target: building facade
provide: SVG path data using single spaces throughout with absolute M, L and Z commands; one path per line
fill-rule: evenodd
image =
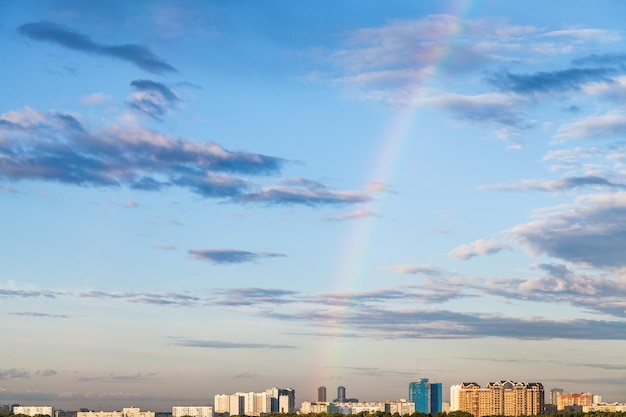
M 51 417 L 53 416 L 53 408 L 50 406 L 14 406 L 13 409 L 13 413 L 17 415 L 17 414 L 21 414 L 29 416 L 43 415 L 47 415 Z
M 568 409 L 576 410 L 577 411 L 582 410 L 582 407 L 587 406 L 591 406 L 593 403 L 593 393 L 569 393 L 567 394 L 561 394 L 557 396 L 557 410 L 562 411 Z
M 132 407 L 127 408 L 123 408 L 121 412 L 117 411 L 97 411 L 99 412 L 91 411 L 81 411 L 77 412 L 77 417 L 155 417 L 155 411 L 141 411 L 140 408 Z
M 320 402 L 326 402 L 326 397 L 327 399 L 326 392 L 326 387 L 324 386 L 320 386 L 318 389 L 318 396 L 317 401 Z
M 343 386 L 338 386 L 337 391 L 337 397 L 336 402 L 341 403 L 345 402 L 346 398 L 346 388 Z
M 442 411 L 442 383 L 430 383 L 427 378 L 422 378 L 416 382 L 410 382 L 408 386 L 408 400 L 413 403 L 414 403 L 416 412 L 428 414 L 434 414 Z
M 442 404 L 443 400 L 442 395 L 442 383 L 430 383 L 430 414 L 434 414 L 442 412 Z
M 427 414 L 430 413 L 430 384 L 427 378 L 422 378 L 416 382 L 410 382 L 408 388 L 408 399 L 415 404 L 415 411 L 418 412 Z
M 187 416 L 192 417 L 213 417 L 213 406 L 172 406 L 172 417 L 183 417 Z
M 542 383 L 525 383 L 509 381 L 500 381 L 498 382 L 491 382 L 484 388 L 473 382 L 461 384 L 459 392 L 459 411 L 467 412 L 472 414 L 476 417 L 482 417 L 492 415 L 512 416 L 529 415 L 538 415 L 544 410 L 544 391 Z
M 295 412 L 295 390 L 288 388 L 281 389 L 276 387 L 272 387 L 263 392 L 258 393 L 252 392 L 238 392 L 234 394 L 217 394 L 214 398 L 214 413 L 227 414 L 231 416 L 237 415 L 256 416 L 273 413 L 291 413 Z

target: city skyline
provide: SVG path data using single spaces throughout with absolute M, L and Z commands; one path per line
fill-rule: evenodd
M 626 3 L 611 0 L 587 1 L 330 1 L 244 0 L 235 2 L 115 0 L 105 2 L 0 0 L 0 232 L 0 329 L 1 335 L 0 402 L 50 402 L 65 407 L 159 409 L 173 403 L 201 403 L 217 392 L 257 391 L 263 387 L 292 387 L 301 399 L 316 399 L 318 386 L 347 388 L 347 397 L 380 401 L 407 396 L 407 383 L 425 377 L 447 386 L 469 381 L 541 381 L 547 389 L 600 392 L 607 402 L 626 399 L 626 257 L 626 108 L 622 105 L 626 90 Z

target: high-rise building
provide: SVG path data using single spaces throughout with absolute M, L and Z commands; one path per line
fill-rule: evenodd
M 430 391 L 430 384 L 427 378 L 422 378 L 417 382 L 410 382 L 408 386 L 408 399 L 415 404 L 415 411 L 421 413 L 429 414 L 431 409 L 430 400 L 431 400 Z
M 443 403 L 442 394 L 442 383 L 430 383 L 430 414 L 442 413 L 442 401 Z
M 295 413 L 295 390 L 291 388 L 284 389 L 279 389 L 279 407 L 278 412 L 283 414 L 288 413 Z
M 346 388 L 343 386 L 338 386 L 337 391 L 337 402 L 343 403 L 346 399 Z
M 544 408 L 544 391 L 542 383 L 526 383 L 507 381 L 489 382 L 484 389 L 477 384 L 473 382 L 461 384 L 459 395 L 459 411 L 467 412 L 472 414 L 476 417 L 482 417 L 492 415 L 510 416 L 529 415 L 536 415 L 541 413 Z
M 326 402 L 326 387 L 324 386 L 320 386 L 318 389 L 318 402 Z
M 450 388 L 450 411 L 458 411 L 459 409 L 459 395 L 461 387 L 461 386 L 462 385 L 458 384 L 456 385 L 452 385 Z
M 550 390 L 550 402 L 551 404 L 556 406 L 558 401 L 558 396 L 562 394 L 564 392 L 562 388 L 554 388 Z

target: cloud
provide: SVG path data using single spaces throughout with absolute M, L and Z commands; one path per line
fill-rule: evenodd
M 325 187 L 297 186 L 288 187 L 280 186 L 274 187 L 267 187 L 261 190 L 249 193 L 242 193 L 234 197 L 235 201 L 246 203 L 264 203 L 270 205 L 303 205 L 313 207 L 323 205 L 344 205 L 369 202 L 373 199 L 368 195 L 364 193 L 355 191 L 334 191 L 330 190 Z
M 508 246 L 498 242 L 481 239 L 465 245 L 460 246 L 450 251 L 448 255 L 453 258 L 464 260 L 468 260 L 475 256 L 484 255 L 490 255 L 495 254 L 503 250 L 508 248 Z
M 42 113 L 26 107 L 22 112 L 9 112 L 0 115 L 0 132 L 7 133 L 7 139 L 0 144 L 0 177 L 16 180 L 45 180 L 83 186 L 116 187 L 121 185 L 144 190 L 157 190 L 173 185 L 181 186 L 207 197 L 223 197 L 240 193 L 248 184 L 231 174 L 262 175 L 278 172 L 286 161 L 279 158 L 239 151 L 231 152 L 212 142 L 201 142 L 169 136 L 135 125 L 113 126 L 91 131 L 84 126 L 75 115 L 59 112 Z
M 178 248 L 174 245 L 157 245 L 152 247 L 155 249 L 168 250 L 175 250 Z
M 242 379 L 255 378 L 259 375 L 247 372 L 246 372 L 236 375 L 234 375 L 233 378 L 238 379 Z
M 370 195 L 357 191 L 335 191 L 320 183 L 300 178 L 293 180 L 277 179 L 278 185 L 262 187 L 240 176 L 266 176 L 279 173 L 288 161 L 281 158 L 243 151 L 230 151 L 213 142 L 191 140 L 163 134 L 132 123 L 91 129 L 83 124 L 79 115 L 62 112 L 43 113 L 28 107 L 21 111 L 12 111 L 0 114 L 0 135 L 4 134 L 0 147 L 0 177 L 12 180 L 42 180 L 87 187 L 125 187 L 146 191 L 159 191 L 172 186 L 181 187 L 207 198 L 217 198 L 236 203 L 261 203 L 269 205 L 346 205 L 371 201 Z
M 367 210 L 357 210 L 352 212 L 346 213 L 340 215 L 320 218 L 323 220 L 328 221 L 342 221 L 358 219 L 372 217 L 381 217 L 374 212 Z
M 420 265 L 402 264 L 390 266 L 390 268 L 394 273 L 404 275 L 421 275 L 430 277 L 434 277 L 442 275 L 444 271 L 440 268 L 435 266 L 427 265 Z
M 193 259 L 204 260 L 208 261 L 214 264 L 231 264 L 251 262 L 264 258 L 285 257 L 288 255 L 278 253 L 266 252 L 252 252 L 240 250 L 224 248 L 216 248 L 212 249 L 193 249 L 189 251 L 189 257 Z
M 23 379 L 27 379 L 31 377 L 31 373 L 25 370 L 21 369 L 12 368 L 10 369 L 0 369 L 0 380 L 14 379 L 17 378 Z
M 471 294 L 461 294 L 460 289 L 438 284 L 438 281 L 432 281 L 428 285 L 422 286 L 404 286 L 397 288 L 384 288 L 375 290 L 358 292 L 334 293 L 326 293 L 318 294 L 312 299 L 305 299 L 311 303 L 330 306 L 358 308 L 369 308 L 376 304 L 380 303 L 384 305 L 392 302 L 397 304 L 403 302 L 423 304 L 438 304 L 442 303 L 463 297 L 471 297 Z
M 599 116 L 591 116 L 574 122 L 563 124 L 555 134 L 555 138 L 562 139 L 584 139 L 603 138 L 623 135 L 626 131 L 626 115 L 620 112 L 611 112 L 611 113 Z
M 343 329 L 362 332 L 370 338 L 399 339 L 454 339 L 496 337 L 511 339 L 534 340 L 565 339 L 578 340 L 623 340 L 623 335 L 626 330 L 626 322 L 610 320 L 586 320 L 582 319 L 562 320 L 552 320 L 539 317 L 506 317 L 500 314 L 464 313 L 445 310 L 408 309 L 396 310 L 385 308 L 370 307 L 351 310 L 349 316 L 342 312 L 308 311 L 287 315 L 268 313 L 268 317 L 285 320 L 307 321 L 321 327 L 333 325 Z
M 119 383 L 134 383 L 141 382 L 139 383 L 147 382 L 151 379 L 158 375 L 158 373 L 150 372 L 152 373 L 140 373 L 125 375 L 121 375 L 111 374 L 99 376 L 92 377 L 86 376 L 77 376 L 76 380 L 84 383 L 87 382 L 96 382 Z
M 42 371 L 38 371 L 37 374 L 43 377 L 49 377 L 54 376 L 58 374 L 58 372 L 52 369 L 46 369 Z
M 626 259 L 623 255 L 626 250 L 626 192 L 609 193 L 578 197 L 575 203 L 553 207 L 537 212 L 536 219 L 528 223 L 519 225 L 511 229 L 511 234 L 533 255 L 545 254 L 571 263 L 588 265 L 599 268 L 617 268 L 626 266 Z
M 291 345 L 278 345 L 274 344 L 252 343 L 229 342 L 210 340 L 201 340 L 184 339 L 173 342 L 173 345 L 179 346 L 204 348 L 213 349 L 294 349 L 298 347 Z
M 19 26 L 18 32 L 27 37 L 34 40 L 50 42 L 62 46 L 66 48 L 99 55 L 107 56 L 132 63 L 142 69 L 152 73 L 159 74 L 171 72 L 176 72 L 176 69 L 161 58 L 154 54 L 151 50 L 144 46 L 133 44 L 107 45 L 92 41 L 89 37 L 76 31 L 51 22 L 43 21 L 38 22 L 28 23 Z
M 612 188 L 624 188 L 624 184 L 616 184 L 604 178 L 596 176 L 585 176 L 581 177 L 568 177 L 556 180 L 546 181 L 542 181 L 526 180 L 518 183 L 510 184 L 499 184 L 482 186 L 478 189 L 501 190 L 523 190 L 546 191 L 561 191 L 573 189 L 586 186 L 594 186 Z
M 295 302 L 292 296 L 299 293 L 289 290 L 277 289 L 255 288 L 232 288 L 232 289 L 217 291 L 220 296 L 225 296 L 224 298 L 220 298 L 213 301 L 215 304 L 233 306 L 245 306 L 265 304 L 273 304 L 277 305 Z
M 609 66 L 623 66 L 626 62 L 626 54 L 622 53 L 609 53 L 605 54 L 593 54 L 580 58 L 573 60 L 573 64 L 581 66 L 592 65 Z
M 176 108 L 180 100 L 176 92 L 165 85 L 161 83 L 149 80 L 142 79 L 132 81 L 131 85 L 136 91 L 127 102 L 130 107 L 155 119 L 160 121 L 169 111 Z
M 572 68 L 563 70 L 548 72 L 539 72 L 532 74 L 515 74 L 505 71 L 496 72 L 487 78 L 487 81 L 503 91 L 511 91 L 520 94 L 546 93 L 556 91 L 579 90 L 583 84 L 593 82 L 601 82 L 610 84 L 614 82 L 610 76 L 616 73 L 615 69 L 605 68 Z
M 8 313 L 8 314 L 16 316 L 32 317 L 37 318 L 61 318 L 66 319 L 70 317 L 66 315 L 60 315 L 44 313 L 36 312 L 16 312 L 14 313 Z

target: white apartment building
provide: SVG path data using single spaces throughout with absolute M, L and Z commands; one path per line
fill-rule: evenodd
M 15 406 L 12 412 L 16 415 L 21 414 L 29 416 L 43 415 L 47 415 L 51 417 L 53 416 L 53 408 L 50 406 Z
M 387 412 L 393 414 L 397 412 L 401 415 L 412 414 L 415 412 L 415 404 L 406 400 L 399 400 L 397 401 L 373 402 L 337 402 L 333 403 L 323 402 L 316 402 L 312 403 L 308 401 L 304 401 L 301 406 L 300 414 L 325 413 L 337 413 L 347 415 L 363 413 Z
M 193 417 L 213 417 L 213 406 L 172 406 L 172 417 L 182 417 L 186 416 Z
M 401 415 L 412 414 L 415 412 L 415 403 L 402 399 L 398 401 L 385 401 L 385 412 L 392 414 L 397 413 Z
M 295 391 L 289 388 L 281 389 L 274 387 L 268 389 L 264 392 L 257 393 L 253 392 L 238 392 L 232 395 L 224 394 L 217 394 L 214 398 L 214 413 L 227 413 L 231 416 L 237 415 L 256 416 L 273 413 L 293 413 L 295 410 Z
M 155 417 L 155 411 L 141 411 L 140 408 L 132 407 L 127 408 L 123 408 L 121 412 L 119 411 L 97 411 L 77 412 L 77 417 Z
M 626 412 L 626 403 L 620 403 L 614 402 L 616 403 L 599 403 L 590 405 L 582 406 L 582 413 L 597 412 L 609 412 L 613 413 L 618 412 Z
M 454 385 L 450 386 L 450 399 L 449 410 L 450 412 L 455 411 L 459 411 L 460 409 L 459 401 L 459 397 L 461 389 L 461 385 L 459 383 L 458 385 Z
M 229 413 L 229 407 L 230 395 L 226 394 L 218 394 L 214 396 L 214 409 L 215 413 Z

